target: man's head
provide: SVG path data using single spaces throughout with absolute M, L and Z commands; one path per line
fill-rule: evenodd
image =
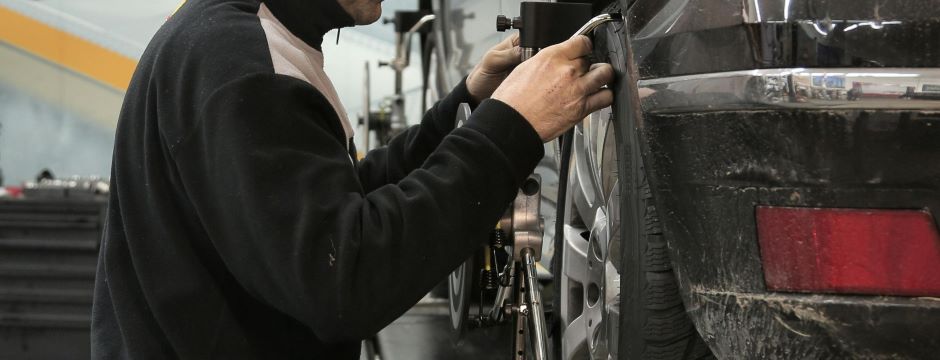
M 382 0 L 338 0 L 338 2 L 341 6 L 355 21 L 356 25 L 365 25 L 373 23 L 381 17 L 382 10 L 381 5 Z

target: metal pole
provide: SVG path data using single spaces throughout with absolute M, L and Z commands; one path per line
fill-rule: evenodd
M 371 111 L 370 86 L 370 70 L 369 63 L 367 60 L 365 63 L 364 79 L 363 110 L 363 123 L 364 131 L 363 140 L 364 154 L 368 152 L 370 144 L 370 115 Z
M 533 340 L 534 356 L 535 360 L 548 360 L 547 337 L 547 329 L 543 304 L 542 305 L 536 270 L 536 263 L 532 248 L 527 248 L 522 251 L 524 265 L 526 290 L 530 323 L 531 339 Z
M 410 49 L 405 48 L 406 39 L 408 39 L 410 35 L 403 33 L 398 33 L 396 37 L 396 56 L 391 65 L 395 73 L 394 91 L 395 95 L 402 95 L 402 73 L 407 64 L 405 63 L 406 55 Z
M 529 330 L 527 327 L 528 320 L 527 319 L 530 315 L 530 310 L 526 302 L 525 296 L 524 269 L 520 268 L 515 270 L 520 273 L 515 277 L 517 281 L 514 285 L 516 307 L 515 308 L 515 328 L 513 346 L 513 352 L 512 359 L 517 360 L 527 360 L 527 333 Z
M 394 79 L 394 95 L 390 126 L 392 135 L 396 134 L 405 128 L 406 120 L 404 116 L 403 74 L 406 64 L 406 55 L 410 49 L 405 49 L 406 40 L 410 38 L 410 34 L 404 33 L 398 33 L 396 43 L 396 56 L 391 65 L 395 74 Z

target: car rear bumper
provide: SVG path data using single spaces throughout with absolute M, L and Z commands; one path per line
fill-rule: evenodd
M 697 325 L 697 329 L 719 358 L 844 359 L 896 358 L 909 359 L 934 359 L 940 346 L 940 298 L 916 298 L 759 293 L 743 293 L 712 291 L 694 287 L 689 295 L 688 311 Z
M 849 69 L 796 69 L 715 74 L 640 82 L 644 115 L 639 127 L 644 148 L 644 161 L 688 310 L 698 330 L 720 358 L 927 358 L 940 352 L 940 300 L 934 298 L 886 297 L 881 294 L 842 295 L 771 293 L 765 284 L 756 220 L 758 206 L 784 207 L 922 210 L 932 215 L 935 224 L 940 213 L 940 106 L 933 101 L 911 99 L 905 96 L 848 98 L 847 92 L 801 91 L 798 84 L 812 88 L 816 74 L 841 74 L 831 87 L 858 82 L 868 84 L 893 76 L 891 83 L 901 83 L 900 79 L 934 79 L 936 74 L 930 69 L 899 69 L 866 73 Z M 825 91 L 825 78 L 816 84 Z M 896 91 L 882 86 L 877 91 Z

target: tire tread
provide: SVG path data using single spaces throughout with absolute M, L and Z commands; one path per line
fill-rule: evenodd
M 619 359 L 684 360 L 713 358 L 707 345 L 702 339 L 686 311 L 660 218 L 660 214 L 654 202 L 655 194 L 648 181 L 642 158 L 639 153 L 637 129 L 629 124 L 619 124 L 617 157 L 619 179 L 626 182 L 621 184 L 623 224 L 635 224 L 639 229 L 624 229 L 620 247 L 622 254 L 621 290 L 629 293 L 620 297 L 626 300 L 622 303 L 621 314 Z M 622 49 L 612 49 L 613 45 L 607 49 L 607 56 L 613 63 L 626 61 Z M 620 12 L 623 1 L 614 1 L 603 12 Z M 615 39 L 609 38 L 604 40 L 609 44 L 615 44 Z M 614 36 L 624 36 L 618 32 L 608 32 Z

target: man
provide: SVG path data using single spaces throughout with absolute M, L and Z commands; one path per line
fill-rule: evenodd
M 379 0 L 190 0 L 156 35 L 143 56 L 128 91 L 116 135 L 110 204 L 96 279 L 92 342 L 94 358 L 298 358 L 355 359 L 361 342 L 401 315 L 479 246 L 542 155 L 542 143 L 556 137 L 592 111 L 611 104 L 612 94 L 601 87 L 614 77 L 610 65 L 588 68 L 589 39 L 582 37 L 548 49 L 508 74 L 518 62 L 518 49 L 506 41 L 489 52 L 469 78 L 427 113 L 421 124 L 393 139 L 388 147 L 370 152 L 360 163 L 354 159 L 350 123 L 322 67 L 321 38 L 330 29 L 377 21 L 382 11 Z M 454 129 L 455 109 L 460 102 L 479 104 L 465 127 Z

